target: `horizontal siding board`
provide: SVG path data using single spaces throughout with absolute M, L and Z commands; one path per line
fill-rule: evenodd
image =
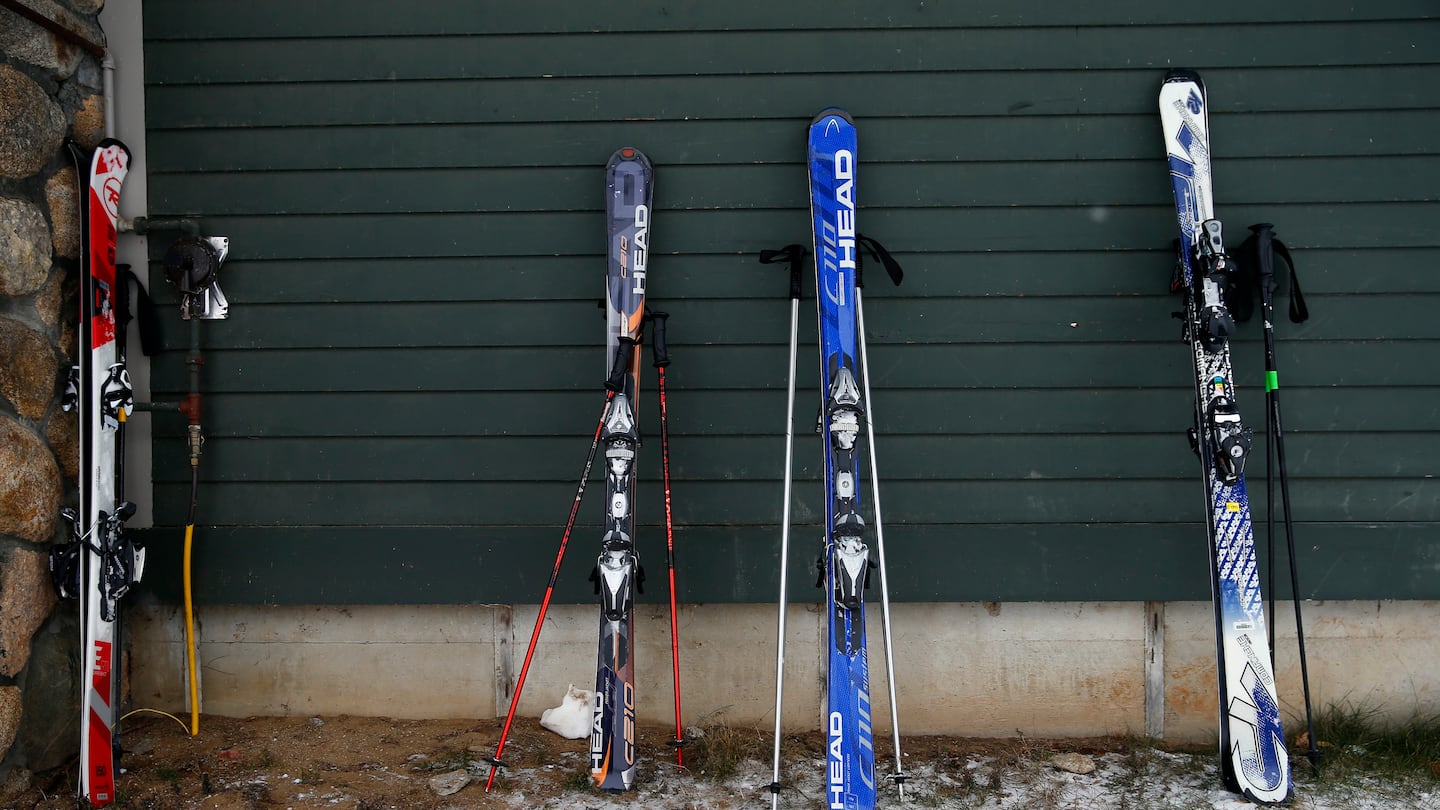
M 559 538 L 557 528 L 504 528 L 430 527 L 207 528 L 196 538 L 196 593 L 231 595 L 239 603 L 285 604 L 527 603 L 544 590 Z M 1209 599 L 1202 523 L 1167 523 L 887 526 L 891 595 L 906 601 L 1169 600 Z M 1425 523 L 1300 523 L 1297 528 L 1302 597 L 1314 599 L 1370 599 L 1379 591 L 1401 599 L 1440 599 L 1440 581 L 1432 573 L 1440 558 L 1440 542 Z M 675 534 L 677 580 L 694 603 L 774 601 L 778 592 L 778 533 L 772 530 L 681 526 Z M 141 584 L 145 596 L 178 604 L 181 531 L 141 530 L 154 568 Z M 581 529 L 562 567 L 554 599 L 562 604 L 594 604 L 588 576 L 599 539 L 586 537 Z M 799 605 L 820 600 L 814 584 L 814 548 L 797 544 L 790 557 L 788 597 Z M 662 532 L 650 525 L 637 535 L 641 563 L 660 566 Z M 356 576 L 337 559 L 359 559 L 387 576 Z M 637 598 L 641 603 L 660 604 L 663 590 L 648 590 Z M 1134 566 L 1137 549 L 1166 564 Z M 1290 595 L 1282 572 L 1278 598 Z M 491 570 L 505 571 L 504 577 L 484 577 Z M 955 565 L 934 565 L 934 560 L 956 560 Z M 1282 549 L 1277 564 L 1289 565 Z M 424 563 L 444 559 L 445 567 Z
M 157 203 L 169 210 L 193 211 L 207 209 L 223 215 L 427 213 L 542 211 L 561 205 L 571 210 L 594 211 L 603 197 L 596 188 L 604 170 L 589 166 L 582 168 L 347 170 L 315 172 L 234 172 L 167 176 Z M 1093 160 L 988 162 L 866 163 L 856 177 L 866 199 L 892 207 L 938 208 L 1009 205 L 1020 199 L 1034 206 L 1095 205 L 1146 205 L 1156 200 L 1155 159 L 1122 161 Z M 1216 185 L 1227 190 L 1226 204 L 1435 201 L 1440 193 L 1430 179 L 1440 173 L 1440 156 L 1315 159 L 1252 159 L 1216 161 Z M 675 167 L 656 177 L 665 183 L 664 203 L 670 208 L 800 208 L 808 204 L 798 165 Z
M 532 482 L 565 479 L 578 473 L 580 455 L 575 437 L 475 437 L 462 433 L 463 422 L 430 437 L 377 438 L 361 443 L 346 438 L 242 439 L 208 437 L 205 453 L 214 463 L 202 471 L 205 484 L 241 483 L 422 482 L 464 481 L 482 483 Z M 1178 430 L 1146 434 L 1105 432 L 1090 435 L 1025 433 L 980 435 L 883 435 L 881 475 L 886 482 L 1076 480 L 1184 477 L 1194 472 L 1195 462 Z M 1321 478 L 1421 478 L 1433 473 L 1440 450 L 1440 435 L 1413 432 L 1301 433 L 1286 433 L 1291 485 L 1299 487 Z M 778 490 L 784 472 L 776 438 L 768 436 L 715 437 L 671 431 L 672 476 L 682 482 L 768 481 Z M 186 448 L 176 441 L 162 446 L 157 481 L 188 482 Z M 647 441 L 639 464 L 646 489 L 657 486 L 655 451 Z M 802 435 L 796 450 L 809 470 L 821 451 L 820 439 Z M 1265 467 L 1262 454 L 1246 467 L 1252 479 L 1263 480 Z
M 1113 71 L 1027 71 L 812 75 L 793 74 L 710 77 L 668 76 L 597 78 L 576 82 L 547 79 L 458 79 L 397 82 L 325 82 L 273 85 L 151 86 L 146 101 L 164 112 L 153 119 L 161 127 L 310 126 L 320 125 L 513 123 L 558 120 L 639 122 L 679 118 L 709 120 L 764 115 L 790 117 L 809 115 L 834 103 L 836 82 L 844 82 L 846 97 L 867 100 L 849 107 L 857 117 L 915 115 L 915 99 L 926 99 L 925 114 L 940 116 L 1047 115 L 1090 116 L 1155 112 L 1159 81 L 1155 69 Z M 1206 72 L 1215 113 L 1256 109 L 1287 111 L 1429 109 L 1440 105 L 1440 64 L 1403 64 L 1370 67 L 1234 68 Z
M 364 303 L 549 301 L 585 304 L 598 301 L 603 289 L 603 260 L 597 256 L 515 256 L 505 257 L 380 258 L 244 261 L 243 272 L 227 273 L 223 286 L 228 295 L 249 305 Z M 1066 252 L 1063 256 L 1035 250 L 1001 253 L 943 252 L 902 249 L 891 250 L 906 271 L 902 287 L 893 291 L 882 281 L 871 293 L 871 305 L 892 297 L 927 298 L 1018 296 L 1045 298 L 1072 296 L 1149 296 L 1169 290 L 1173 261 L 1171 250 Z M 1302 221 L 1287 219 L 1276 224 L 1278 235 L 1292 247 L 1306 296 L 1317 301 L 1316 316 L 1341 314 L 1351 297 L 1440 292 L 1440 273 L 1415 272 L 1415 268 L 1440 263 L 1440 248 L 1313 249 L 1300 243 L 1309 231 Z M 650 267 L 650 284 L 659 300 L 680 297 L 670 291 L 684 291 L 685 299 L 772 301 L 787 288 L 782 267 L 757 263 L 758 251 L 747 255 L 696 255 L 655 257 Z M 178 303 L 172 286 L 164 282 L 150 290 L 162 308 Z M 676 322 L 673 340 L 698 343 L 705 336 Z M 1285 276 L 1277 299 L 1283 307 L 1288 300 L 1290 282 Z M 1277 333 L 1282 341 L 1291 336 L 1293 328 L 1283 317 Z M 1240 326 L 1241 337 L 1253 336 L 1254 324 Z M 1318 305 L 1322 296 L 1337 296 L 1324 306 Z
M 221 526 L 333 525 L 337 526 L 482 525 L 555 526 L 574 494 L 575 482 L 465 482 L 452 480 L 388 482 L 237 482 L 211 486 L 207 497 L 206 523 Z M 1123 484 L 1103 479 L 1048 479 L 884 482 L 881 489 L 887 515 L 904 515 L 906 523 L 1010 523 L 1161 522 L 1203 518 L 1204 499 L 1197 479 L 1127 479 Z M 1433 522 L 1440 520 L 1440 487 L 1433 478 L 1361 479 L 1312 479 L 1292 491 L 1292 509 L 1310 521 Z M 678 521 L 687 525 L 763 525 L 776 523 L 781 516 L 778 489 L 771 481 L 722 480 L 690 483 Z M 156 512 L 183 513 L 189 498 L 189 482 L 155 485 Z M 819 492 L 797 494 L 794 507 L 796 524 L 819 524 Z M 661 497 L 652 484 L 650 497 L 636 496 L 636 516 L 643 524 L 661 524 Z M 600 499 L 594 498 L 582 508 L 582 518 L 592 525 L 601 523 Z M 504 516 L 493 515 L 491 505 L 504 504 Z
M 594 390 L 479 392 L 454 391 L 437 386 L 409 392 L 321 392 L 281 393 L 231 392 L 211 398 L 205 428 L 210 437 L 255 439 L 324 438 L 374 439 L 449 436 L 532 438 L 567 437 L 576 473 L 600 410 L 599 382 Z M 892 435 L 928 435 L 1170 433 L 1178 437 L 1189 424 L 1184 377 L 1172 388 L 1056 388 L 882 389 L 874 391 L 874 417 L 882 444 Z M 1440 424 L 1440 387 L 1383 387 L 1293 386 L 1289 372 L 1282 374 L 1286 432 L 1297 443 L 1306 432 L 1419 434 Z M 784 366 L 757 369 L 756 388 L 730 390 L 690 388 L 670 391 L 670 428 L 678 441 L 692 437 L 697 443 L 723 437 L 768 437 L 773 457 L 781 457 L 785 402 Z M 170 453 L 183 452 L 183 420 L 173 413 L 153 416 Z M 1239 395 L 1243 414 L 1251 414 L 1263 407 L 1261 386 L 1241 379 Z M 655 437 L 659 427 L 647 388 L 642 392 L 641 431 Z M 801 410 L 795 428 L 803 443 L 814 414 Z M 1404 465 L 1425 464 L 1426 455 L 1404 458 Z M 675 463 L 685 463 L 680 455 L 692 449 L 677 444 Z M 814 388 L 801 387 L 799 397 L 815 398 Z M 1366 439 L 1356 438 L 1354 452 L 1363 452 Z M 156 468 L 157 477 L 182 474 Z M 1252 422 L 1262 434 L 1263 420 Z
M 300 215 L 207 218 L 207 229 L 230 238 L 234 260 L 457 257 L 533 255 L 542 244 L 545 254 L 600 257 L 604 242 L 603 219 L 597 212 L 351 215 L 343 217 Z M 1038 245 L 1055 252 L 1166 248 L 1175 213 L 1157 199 L 1153 206 L 1082 206 L 933 209 L 873 208 L 863 202 L 857 220 L 861 232 L 912 251 L 1031 251 Z M 753 257 L 760 250 L 810 238 L 804 209 L 780 210 L 657 210 L 652 219 L 655 263 L 668 254 L 723 253 Z M 1426 203 L 1359 203 L 1351 204 L 1298 204 L 1285 207 L 1289 221 L 1327 223 L 1295 240 L 1297 247 L 1339 249 L 1437 246 L 1437 233 L 1420 227 L 1433 219 L 1434 205 Z M 1229 222 L 1263 222 L 1269 210 L 1260 206 L 1236 205 L 1223 208 Z M 1238 239 L 1244 228 L 1231 226 Z
M 604 368 L 603 349 L 496 347 L 492 348 L 439 348 L 337 352 L 321 349 L 206 353 L 207 389 L 214 392 L 359 391 L 600 391 Z M 1184 392 L 1190 375 L 1185 347 L 1178 342 L 1162 344 L 1079 344 L 1064 350 L 1065 363 L 1055 363 L 1057 348 L 1048 344 L 1000 344 L 967 350 L 947 345 L 873 345 L 870 351 L 873 376 L 883 390 L 926 389 L 944 380 L 948 389 L 1108 388 L 1169 387 Z M 1293 343 L 1285 352 L 1284 378 L 1287 386 L 1440 386 L 1440 370 L 1432 362 L 1437 347 L 1432 341 Z M 775 346 L 693 347 L 686 365 L 667 371 L 667 378 L 676 388 L 703 391 L 768 387 L 784 391 L 787 348 L 777 340 Z M 155 385 L 159 392 L 183 392 L 189 380 L 178 363 L 156 368 Z M 1260 382 L 1260 346 L 1249 346 L 1252 365 L 1236 381 L 1244 389 L 1247 373 Z M 813 389 L 816 373 L 807 362 L 797 372 L 797 384 Z M 801 357 L 814 355 L 814 345 L 801 347 Z
M 449 302 L 333 304 L 311 306 L 257 305 L 235 310 L 225 331 L 210 341 L 211 349 L 260 349 L 473 347 L 479 349 L 519 344 L 534 348 L 583 346 L 593 341 L 600 318 L 553 319 L 555 304 L 545 301 L 447 303 Z M 1168 315 L 1177 302 L 1167 295 L 1090 297 L 890 298 L 875 294 L 868 299 L 873 317 L 869 337 L 876 346 L 898 342 L 940 344 L 956 341 L 990 343 L 1039 342 L 1054 344 L 1058 351 L 1086 343 L 1161 343 L 1176 336 L 1176 324 Z M 1318 314 L 1303 324 L 1287 326 L 1286 333 L 1296 339 L 1335 341 L 1374 340 L 1440 340 L 1440 320 L 1432 316 L 1440 304 L 1440 296 L 1414 295 L 1314 296 L 1308 302 Z M 704 335 L 718 342 L 749 342 L 737 332 L 756 307 L 754 301 L 674 300 L 663 304 L 685 335 Z M 572 308 L 586 314 L 584 302 Z
M 577 471 L 575 440 L 565 436 L 547 440 L 445 436 L 425 439 L 376 439 L 362 444 L 344 440 L 299 439 L 286 441 L 211 440 L 207 447 L 221 473 L 206 478 L 207 482 L 346 482 L 469 481 L 491 483 L 561 480 Z M 1174 435 L 1129 436 L 1106 434 L 1097 436 L 886 436 L 884 456 L 891 461 L 886 481 L 995 479 L 1004 480 L 1181 476 L 1190 468 Z M 782 460 L 770 438 L 738 437 L 717 441 L 698 436 L 687 446 L 686 436 L 671 434 L 672 448 L 688 451 L 672 462 L 672 475 L 689 483 L 737 480 L 780 482 Z M 650 452 L 642 450 L 641 469 L 654 466 Z M 819 455 L 819 440 L 805 442 L 812 455 Z M 183 453 L 173 452 L 169 462 L 184 462 Z
M 447 0 L 415 0 L 401 5 L 385 0 L 359 2 L 300 4 L 278 0 L 255 0 L 241 7 L 198 5 L 186 0 L 151 0 L 146 6 L 146 35 L 152 39 L 288 37 L 363 37 L 426 34 L 460 35 L 610 31 L 735 31 L 784 29 L 843 30 L 847 29 L 1072 26 L 1131 24 L 1140 25 L 1294 22 L 1297 10 L 1284 4 L 1273 7 L 1235 0 L 1216 0 L 1204 6 L 1204 20 L 1197 20 L 1194 9 L 1137 0 L 1118 0 L 1097 8 L 1053 4 L 1042 0 L 989 0 L 974 3 L 885 6 L 859 1 L 749 5 L 688 4 L 681 9 L 661 0 L 628 4 L 623 15 L 601 7 L 555 0 L 500 7 L 487 4 L 462 13 Z M 1434 18 L 1437 10 L 1427 0 L 1389 0 L 1385 3 L 1358 4 L 1345 0 L 1312 0 L 1303 6 L 1306 21 Z M 1207 38 L 1194 37 L 1195 42 L 1176 41 L 1175 47 L 1200 50 Z
M 713 120 L 554 122 L 507 124 L 434 124 L 277 127 L 244 126 L 215 129 L 181 129 L 153 121 L 147 134 L 151 173 L 432 168 L 439 154 L 448 168 L 543 167 L 596 167 L 616 144 L 631 143 L 646 149 L 665 148 L 668 161 L 660 166 L 660 178 L 683 166 L 797 163 L 804 144 L 796 132 L 798 120 L 812 111 L 799 109 L 784 117 Z M 1124 115 L 1080 116 L 865 117 L 861 123 L 866 162 L 940 161 L 1089 160 L 1160 159 L 1161 143 L 1156 115 L 1149 110 Z M 1440 109 L 1386 110 L 1386 127 L 1377 128 L 1374 111 L 1325 110 L 1312 112 L 1217 112 L 1211 119 L 1217 142 L 1219 171 L 1232 161 L 1260 157 L 1336 157 L 1434 154 L 1430 132 L 1440 129 Z
M 1422 44 L 1427 32 L 1408 20 L 1379 20 L 1367 23 L 1317 23 L 1306 27 L 1304 36 L 1287 36 L 1286 28 L 1250 23 L 1211 26 L 1205 48 L 1176 49 L 1191 33 L 1191 26 L 1091 26 L 1067 28 L 904 28 L 845 31 L 757 31 L 718 36 L 711 32 L 557 33 L 540 40 L 530 35 L 393 36 L 377 39 L 327 37 L 272 39 L 219 39 L 198 50 L 191 41 L 158 41 L 149 46 L 147 80 L 154 85 L 392 81 L 463 78 L 585 78 L 646 75 L 658 72 L 685 75 L 766 74 L 801 70 L 812 73 L 849 73 L 855 69 L 855 53 L 866 52 L 866 70 L 880 72 L 1066 69 L 1082 64 L 1087 70 L 1147 68 L 1160 71 L 1180 62 L 1196 70 L 1245 63 L 1263 67 L 1387 64 Z M 737 49 L 747 54 L 743 65 L 732 57 Z M 533 59 L 537 46 L 545 48 L 545 60 Z

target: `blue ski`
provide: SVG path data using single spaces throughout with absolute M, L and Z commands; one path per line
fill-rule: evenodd
M 1243 466 L 1251 441 L 1251 431 L 1242 425 L 1236 403 L 1228 339 L 1235 326 L 1222 298 L 1226 275 L 1233 270 L 1211 197 L 1211 171 L 1207 98 L 1200 77 L 1191 70 L 1171 70 L 1163 80 L 1159 100 L 1180 235 L 1174 288 L 1184 294 L 1186 339 L 1191 343 L 1195 370 L 1196 422 L 1194 442 L 1203 470 L 1216 627 L 1219 686 L 1219 743 L 1223 774 L 1227 787 L 1258 803 L 1282 803 L 1289 798 L 1292 785 L 1268 643 Z
M 845 111 L 830 108 L 817 115 L 810 126 L 808 146 L 819 330 L 821 386 L 823 405 L 824 480 L 827 500 L 826 527 L 820 566 L 828 616 L 828 668 L 826 722 L 825 806 L 837 810 L 867 810 L 876 806 L 875 765 L 863 596 L 871 562 L 860 512 L 858 442 L 865 412 L 858 364 L 856 275 L 858 259 L 855 182 L 857 136 L 853 122 Z

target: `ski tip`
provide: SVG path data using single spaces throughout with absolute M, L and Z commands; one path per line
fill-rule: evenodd
M 827 107 L 815 115 L 812 120 L 812 126 L 828 118 L 835 117 L 842 119 L 847 123 L 853 125 L 853 120 L 849 113 L 842 109 L 837 107 Z
M 618 148 L 612 155 L 609 161 L 609 165 L 614 166 L 623 163 L 637 163 L 641 164 L 648 169 L 651 165 L 649 160 L 644 153 L 633 147 L 627 147 Z
M 129 148 L 121 141 L 112 137 L 106 137 L 97 144 L 97 150 L 101 150 L 113 147 L 117 147 L 122 150 L 128 155 L 130 154 Z
M 1170 83 L 1189 82 L 1204 87 L 1199 74 L 1195 70 L 1184 68 L 1172 68 L 1166 72 L 1164 83 Z

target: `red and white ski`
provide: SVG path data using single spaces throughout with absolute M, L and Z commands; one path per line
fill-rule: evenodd
M 91 155 L 88 173 L 80 173 L 82 236 L 78 356 L 73 399 L 79 419 L 79 508 L 73 517 L 75 542 L 52 555 L 52 570 L 61 594 L 71 591 L 80 600 L 82 658 L 80 790 L 91 807 L 109 806 L 115 799 L 113 731 L 118 707 L 119 657 L 115 645 L 119 600 L 142 575 L 144 551 L 124 538 L 123 523 L 134 512 L 133 504 L 116 500 L 117 431 L 134 404 L 128 374 L 118 357 L 116 343 L 116 245 L 119 198 L 130 160 L 129 150 L 121 142 L 106 138 Z

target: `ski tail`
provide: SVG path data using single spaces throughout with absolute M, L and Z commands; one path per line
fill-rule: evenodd
M 640 359 L 648 266 L 653 172 L 649 160 L 637 149 L 626 147 L 614 152 L 607 166 L 608 257 L 606 283 L 607 388 L 614 398 L 602 429 L 607 497 L 601 552 L 592 576 L 600 602 L 600 614 L 596 690 L 590 749 L 591 778 L 603 789 L 621 791 L 632 788 L 636 773 L 635 683 L 633 653 L 633 596 L 643 580 L 634 541 L 634 493 L 638 444 L 638 402 Z
M 824 540 L 819 566 L 828 614 L 825 800 L 829 807 L 873 809 L 876 797 L 874 749 L 865 629 L 864 592 L 872 562 L 865 540 L 868 532 L 860 511 L 858 440 L 866 407 L 859 384 L 856 279 L 859 243 L 856 228 L 856 129 L 849 114 L 833 107 L 820 112 L 810 123 L 808 152 L 819 327 L 824 477 L 828 507 Z
M 1215 620 L 1219 701 L 1219 745 L 1223 777 L 1229 788 L 1259 803 L 1281 803 L 1289 798 L 1292 785 L 1267 634 L 1244 471 L 1252 435 L 1241 421 L 1234 392 L 1229 340 L 1235 325 L 1223 295 L 1236 266 L 1225 250 L 1223 231 L 1213 206 L 1207 95 L 1203 83 L 1193 70 L 1171 70 L 1161 85 L 1159 104 L 1180 235 L 1174 286 L 1185 298 L 1185 333 L 1194 361 L 1196 403 L 1193 442 L 1201 463 Z

